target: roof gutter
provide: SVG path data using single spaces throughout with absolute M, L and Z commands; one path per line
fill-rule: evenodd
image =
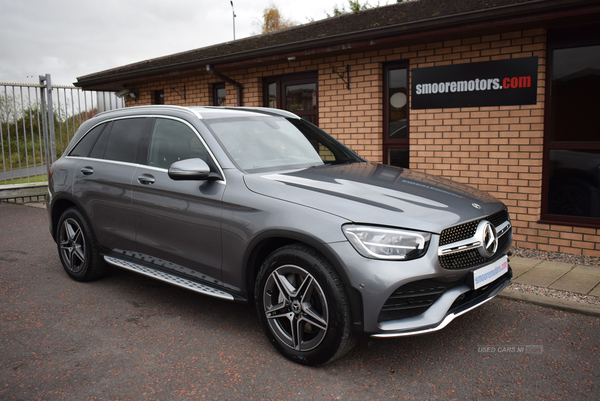
M 535 21 L 546 21 L 556 18 L 559 12 L 561 17 L 577 16 L 594 12 L 600 12 L 600 3 L 591 1 L 589 2 L 556 0 L 540 0 L 521 4 L 517 4 L 438 17 L 347 33 L 289 43 L 224 55 L 119 73 L 96 78 L 92 76 L 88 79 L 84 76 L 74 86 L 89 87 L 107 85 L 162 74 L 171 73 L 175 70 L 189 70 L 216 65 L 247 63 L 252 59 L 256 60 L 265 57 L 271 60 L 283 58 L 291 52 L 310 54 L 331 51 L 331 47 L 352 48 L 352 42 L 375 44 L 398 39 L 398 34 L 403 39 L 438 35 L 445 29 L 456 33 L 476 29 L 503 26 Z M 572 6 L 587 6 L 583 10 Z

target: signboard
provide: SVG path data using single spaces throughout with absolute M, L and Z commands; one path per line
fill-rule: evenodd
M 475 107 L 517 105 L 527 105 L 536 104 L 537 96 L 538 57 L 534 57 L 432 67 L 412 69 L 412 109 Z

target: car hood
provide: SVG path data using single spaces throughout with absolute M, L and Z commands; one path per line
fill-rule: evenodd
M 489 194 L 450 180 L 406 169 L 371 163 L 355 163 L 344 165 L 311 167 L 306 169 L 287 172 L 249 174 L 244 177 L 245 183 L 251 191 L 267 196 L 303 205 L 339 216 L 352 222 L 407 228 L 439 233 L 444 229 L 451 226 L 490 215 L 504 208 L 503 204 Z

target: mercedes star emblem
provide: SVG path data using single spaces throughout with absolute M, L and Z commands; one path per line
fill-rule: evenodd
M 480 244 L 481 244 L 478 248 L 480 255 L 485 258 L 491 258 L 496 252 L 498 248 L 498 238 L 496 230 L 494 226 L 490 222 L 486 220 L 482 220 L 479 224 L 477 228 L 476 234 L 476 238 L 480 238 Z

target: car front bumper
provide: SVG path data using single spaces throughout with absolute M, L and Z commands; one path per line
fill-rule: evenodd
M 372 334 L 372 337 L 381 337 L 386 338 L 419 335 L 441 330 L 457 317 L 470 311 L 482 305 L 492 299 L 509 284 L 512 276 L 512 271 L 509 266 L 508 273 L 491 283 L 486 290 L 469 301 L 457 306 L 453 306 L 458 298 L 464 294 L 474 291 L 465 285 L 460 286 L 448 291 L 424 313 L 416 317 L 399 320 L 380 323 L 381 329 L 387 332 Z M 450 309 L 446 308 L 450 305 Z
M 442 329 L 457 317 L 489 301 L 511 283 L 512 271 L 508 265 L 506 272 L 491 282 L 478 289 L 473 289 L 472 278 L 474 268 L 449 270 L 442 268 L 438 262 L 437 249 L 439 237 L 434 234 L 427 253 L 424 257 L 409 261 L 390 261 L 367 259 L 359 255 L 350 244 L 344 242 L 329 244 L 337 254 L 342 256 L 350 286 L 362 295 L 362 332 L 375 337 L 397 337 L 424 334 Z M 383 317 L 385 308 L 389 304 L 388 300 L 398 295 L 398 291 L 403 291 L 402 296 L 407 302 L 416 304 L 413 309 L 417 313 L 411 313 L 411 305 L 406 307 L 409 313 L 405 316 L 395 315 Z M 437 293 L 432 297 L 430 288 L 433 282 Z M 411 299 L 411 291 L 416 295 Z M 428 300 L 423 305 L 423 299 Z

